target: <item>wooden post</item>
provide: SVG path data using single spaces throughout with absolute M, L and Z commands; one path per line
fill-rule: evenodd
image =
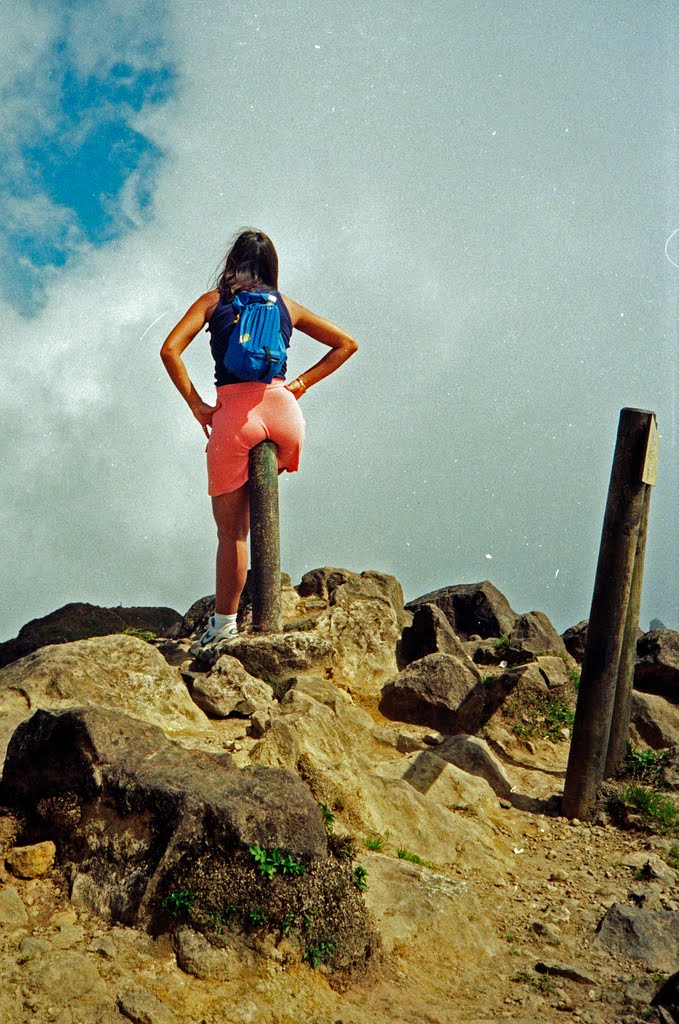
M 252 608 L 253 631 L 265 633 L 280 631 L 281 601 L 280 545 L 278 491 L 278 449 L 274 442 L 267 439 L 250 450 L 249 459 L 249 494 L 251 526 Z
M 603 526 L 585 649 L 562 805 L 564 816 L 587 819 L 594 807 L 598 787 L 604 776 L 625 625 L 627 619 L 633 573 L 646 490 L 643 480 L 651 430 L 656 416 L 649 411 L 625 408 L 621 412 Z
M 644 484 L 644 493 L 628 607 L 620 656 L 610 734 L 603 778 L 609 778 L 621 767 L 627 750 L 636 653 L 637 633 L 639 620 L 648 519 L 650 504 L 651 486 Z

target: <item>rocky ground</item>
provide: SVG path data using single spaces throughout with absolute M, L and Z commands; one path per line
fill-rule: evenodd
M 568 752 L 568 726 L 544 717 L 546 706 L 573 707 L 576 664 L 544 623 L 506 611 L 492 594 L 476 600 L 478 633 L 469 632 L 466 609 L 430 599 L 404 611 L 395 579 L 320 569 L 295 590 L 284 585 L 285 633 L 278 638 L 246 637 L 240 645 L 192 659 L 187 634 L 200 627 L 204 606 L 174 627 L 174 636 L 151 644 L 127 635 L 40 647 L 0 671 L 0 757 L 20 724 L 43 707 L 46 724 L 84 721 L 68 709 L 89 707 L 107 735 L 91 730 L 74 767 L 65 753 L 40 766 L 41 751 L 54 751 L 35 726 L 10 744 L 3 779 L 0 852 L 0 1021 L 68 1024 L 218 1024 L 255 1021 L 276 1024 L 397 1024 L 580 1021 L 590 1024 L 679 1020 L 672 1009 L 651 1006 L 652 997 L 679 968 L 679 900 L 675 837 L 649 834 L 633 819 L 621 830 L 601 807 L 591 824 L 567 820 L 558 814 Z M 310 864 L 324 835 L 285 836 L 294 803 L 301 820 L 322 804 L 329 845 L 353 841 L 352 871 L 365 870 L 364 900 L 380 944 L 370 941 L 365 965 L 335 969 L 329 951 L 303 942 L 302 931 L 233 919 L 209 928 L 181 908 L 162 923 L 148 908 L 178 847 L 175 836 L 151 865 L 147 813 L 155 794 L 203 792 L 190 834 L 182 823 L 180 849 L 187 850 L 215 805 L 247 844 L 249 820 L 204 782 L 218 768 L 228 780 L 249 777 L 285 782 L 288 807 L 267 812 L 279 844 Z M 73 818 L 64 801 L 82 770 L 95 782 Z M 115 766 L 117 729 L 149 750 L 140 768 L 129 751 Z M 672 739 L 672 677 L 663 666 L 663 739 Z M 144 878 L 144 896 L 126 891 L 120 868 Z M 111 781 L 128 787 L 125 807 L 113 808 Z M 486 626 L 493 601 L 501 619 Z M 8 798 L 21 790 L 23 804 Z

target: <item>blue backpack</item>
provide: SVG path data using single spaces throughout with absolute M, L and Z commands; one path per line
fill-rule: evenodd
M 275 293 L 260 293 L 241 291 L 233 297 L 232 303 L 235 314 L 234 326 L 230 335 L 224 359 L 226 369 L 243 381 L 259 381 L 269 383 L 277 374 L 281 374 L 287 357 L 286 345 L 280 329 L 280 314 Z

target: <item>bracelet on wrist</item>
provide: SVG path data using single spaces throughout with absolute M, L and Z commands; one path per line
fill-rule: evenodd
M 307 387 L 302 378 L 303 377 L 298 377 L 295 382 L 299 385 L 300 389 L 300 393 L 303 394 L 307 391 Z

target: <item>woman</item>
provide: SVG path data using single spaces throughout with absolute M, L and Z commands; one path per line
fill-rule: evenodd
M 311 387 L 340 367 L 357 349 L 357 343 L 345 331 L 278 292 L 278 257 L 272 241 L 262 231 L 246 230 L 239 234 L 226 256 L 216 288 L 200 297 L 168 335 L 161 349 L 161 357 L 169 375 L 207 437 L 208 484 L 218 535 L 215 612 L 196 647 L 238 638 L 236 615 L 247 572 L 247 538 L 249 530 L 248 450 L 268 437 L 278 445 L 279 470 L 297 471 L 306 426 L 296 401 Z M 242 291 L 275 293 L 280 315 L 281 330 L 287 346 L 294 327 L 331 349 L 317 363 L 286 385 L 285 368 L 270 383 L 242 382 L 225 368 L 224 357 L 236 316 L 232 305 L 234 296 Z M 206 324 L 210 333 L 210 346 L 215 363 L 216 405 L 206 404 L 196 390 L 180 356 Z

